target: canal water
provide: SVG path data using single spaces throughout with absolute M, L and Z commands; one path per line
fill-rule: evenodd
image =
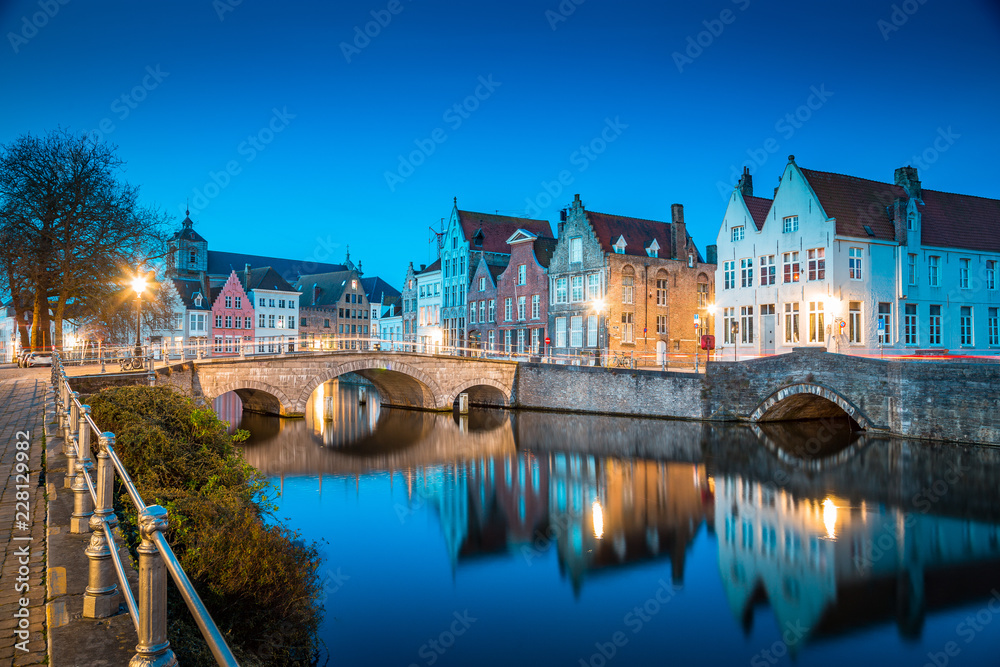
M 655 420 L 474 409 L 467 417 L 383 408 L 372 388 L 332 381 L 316 391 L 303 421 L 243 413 L 235 394 L 217 400 L 219 415 L 252 432 L 244 456 L 280 488 L 278 518 L 321 545 L 324 616 L 320 631 L 330 665 L 592 665 L 929 665 L 1000 665 L 1000 449 L 859 436 L 841 423 L 806 422 L 764 429 Z

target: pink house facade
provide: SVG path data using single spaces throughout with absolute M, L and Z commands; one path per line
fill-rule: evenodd
M 252 346 L 255 334 L 254 310 L 252 299 L 248 298 L 234 270 L 217 293 L 213 290 L 212 323 L 213 356 L 239 355 L 244 346 Z

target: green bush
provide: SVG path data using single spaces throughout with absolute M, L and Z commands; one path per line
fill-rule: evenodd
M 273 522 L 266 478 L 243 460 L 233 441 L 245 438 L 245 431 L 230 437 L 226 425 L 210 410 L 196 408 L 191 400 L 165 387 L 118 387 L 89 397 L 95 423 L 116 435 L 116 451 L 147 504 L 160 504 L 169 510 L 168 541 L 242 666 L 260 665 L 307 665 L 317 654 L 316 632 L 320 615 L 318 567 L 319 557 L 315 545 L 303 546 L 296 533 Z M 215 665 L 212 657 L 180 595 L 171 584 L 169 606 L 169 639 L 181 665 Z M 121 484 L 116 490 L 116 505 L 123 534 L 134 556 L 139 541 L 135 509 Z

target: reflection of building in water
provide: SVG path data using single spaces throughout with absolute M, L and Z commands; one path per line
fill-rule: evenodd
M 468 531 L 469 504 L 469 488 L 466 467 L 457 463 L 424 467 L 417 472 L 414 484 L 421 498 L 434 508 L 439 517 L 448 555 L 453 571 L 457 564 L 458 555 Z
M 306 410 L 307 419 L 313 432 L 320 437 L 324 445 L 333 447 L 354 443 L 374 433 L 380 410 L 380 398 L 370 385 L 350 383 L 335 379 L 326 382 L 318 386 L 310 397 Z
M 1000 525 L 862 504 L 854 506 L 839 498 L 802 498 L 769 484 L 755 483 L 737 475 L 715 478 L 716 526 L 723 526 L 719 541 L 719 568 L 733 614 L 749 632 L 753 619 L 753 607 L 766 601 L 771 607 L 780 628 L 804 627 L 805 637 L 837 634 L 869 624 L 895 619 L 902 635 L 918 637 L 926 609 L 947 607 L 985 595 L 997 583 L 1000 554 Z

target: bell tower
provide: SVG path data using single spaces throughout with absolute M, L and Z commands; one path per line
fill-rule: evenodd
M 182 228 L 171 237 L 173 248 L 169 265 L 172 273 L 177 276 L 196 276 L 200 273 L 207 271 L 207 241 L 193 229 L 193 222 L 190 217 L 190 211 L 186 209 L 186 217 L 182 223 Z

